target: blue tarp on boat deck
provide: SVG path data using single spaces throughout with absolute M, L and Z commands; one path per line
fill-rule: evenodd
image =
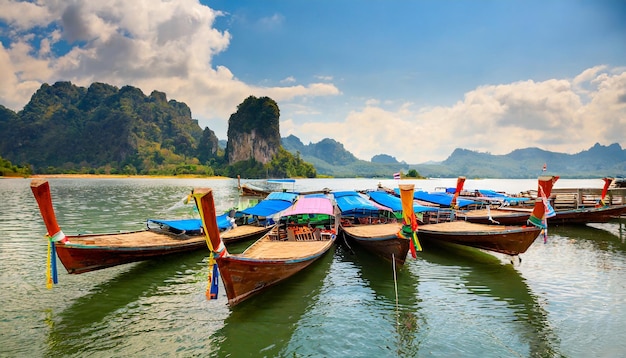
M 267 182 L 270 183 L 294 183 L 297 181 L 294 179 L 268 179 Z
M 191 233 L 196 232 L 200 233 L 202 228 L 202 224 L 201 219 L 189 219 L 171 220 L 167 220 L 149 219 L 148 222 L 155 223 L 159 225 L 164 225 L 178 231 L 183 232 Z M 222 231 L 231 228 L 233 225 L 233 221 L 229 218 L 228 213 L 217 216 L 217 222 L 219 230 Z
M 290 207 L 298 196 L 297 194 L 285 192 L 272 192 L 263 200 L 253 207 L 239 211 L 239 213 L 264 217 L 268 217 L 273 215 Z
M 425 201 L 431 203 L 449 207 L 453 196 L 451 194 L 440 192 L 434 192 L 416 191 L 414 194 L 414 199 Z M 475 201 L 461 198 L 457 198 L 457 204 L 459 208 L 465 207 L 474 204 L 479 204 Z
M 481 195 L 490 198 L 501 200 L 507 203 L 515 205 L 520 203 L 523 202 L 531 200 L 530 198 L 522 197 L 512 197 L 508 195 L 491 190 L 487 190 L 482 189 L 478 190 L 477 190 Z
M 402 208 L 401 199 L 398 197 L 382 191 L 373 191 L 368 193 L 370 197 L 370 199 L 374 201 L 379 204 L 389 208 L 395 212 L 401 212 Z M 431 207 L 415 204 L 414 205 L 414 212 L 417 213 L 432 211 L 438 211 L 440 208 Z
M 363 197 L 355 191 L 342 191 L 340 192 L 333 192 L 336 202 L 341 212 L 342 216 L 359 217 L 364 217 L 377 216 L 380 210 L 385 210 L 378 207 L 369 200 Z

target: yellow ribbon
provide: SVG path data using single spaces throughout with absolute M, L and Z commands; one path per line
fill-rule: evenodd
M 51 261 L 52 241 L 48 240 L 47 254 L 46 275 L 46 285 L 47 289 L 52 289 L 53 285 L 52 274 Z
M 213 279 L 213 267 L 215 263 L 214 253 L 215 252 L 211 251 L 209 256 L 208 265 L 208 280 L 205 295 L 207 299 L 211 299 L 211 287 Z

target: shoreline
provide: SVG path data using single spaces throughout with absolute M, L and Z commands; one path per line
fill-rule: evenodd
M 184 175 L 175 176 L 159 175 L 128 175 L 106 174 L 35 174 L 27 177 L 17 176 L 14 177 L 10 176 L 1 176 L 0 179 L 45 179 L 68 178 L 93 179 L 127 179 L 131 178 L 144 179 L 178 179 L 176 178 L 185 179 L 206 179 L 210 180 L 217 179 L 234 179 L 229 177 L 217 176 Z

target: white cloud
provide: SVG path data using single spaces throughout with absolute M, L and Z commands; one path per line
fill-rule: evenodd
M 0 20 L 1 20 L 7 23 L 16 31 L 22 31 L 50 21 L 51 15 L 46 6 L 37 3 L 31 2 L 7 0 L 0 0 Z
M 296 81 L 296 79 L 292 76 L 290 76 L 280 81 L 281 84 L 291 83 L 295 83 Z
M 318 80 L 328 82 L 333 80 L 333 76 L 326 76 L 322 75 L 319 75 L 315 76 Z
M 272 16 L 266 17 L 259 19 L 258 24 L 260 28 L 266 30 L 270 30 L 279 27 L 284 23 L 285 19 L 283 15 L 275 13 Z

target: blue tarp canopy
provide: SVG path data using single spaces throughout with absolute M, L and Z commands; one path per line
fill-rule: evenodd
M 197 231 L 199 232 L 202 228 L 202 224 L 201 219 L 189 219 L 171 220 L 167 220 L 149 219 L 148 222 L 152 222 L 160 225 L 164 225 L 176 230 L 183 232 L 192 232 Z M 217 222 L 219 230 L 222 231 L 232 227 L 233 224 L 229 217 L 227 213 L 217 216 Z
M 487 190 L 481 189 L 477 191 L 482 195 L 482 196 L 495 199 L 501 200 L 507 203 L 512 204 L 517 204 L 522 202 L 531 200 L 530 198 L 522 197 L 512 197 L 508 195 L 491 190 Z
M 337 204 L 343 216 L 358 217 L 364 217 L 377 216 L 381 209 L 375 205 L 369 200 L 363 197 L 354 191 L 344 191 L 340 192 L 333 192 Z
M 401 199 L 398 197 L 382 191 L 373 191 L 368 193 L 370 197 L 370 199 L 374 201 L 379 204 L 389 208 L 395 212 L 401 212 L 402 208 Z M 438 211 L 438 208 L 414 204 L 414 212 L 416 213 L 432 211 Z
M 280 192 L 271 192 L 265 199 L 261 201 L 256 205 L 238 212 L 249 215 L 253 215 L 263 217 L 268 217 L 286 209 L 292 205 L 298 195 L 294 193 Z
M 268 179 L 267 182 L 270 183 L 294 183 L 297 181 L 294 179 Z
M 450 206 L 453 196 L 447 193 L 439 192 L 434 192 L 416 191 L 414 194 L 414 198 L 420 200 L 440 205 L 441 206 Z M 474 204 L 479 204 L 475 201 L 462 198 L 457 198 L 457 204 L 459 208 L 468 206 Z

